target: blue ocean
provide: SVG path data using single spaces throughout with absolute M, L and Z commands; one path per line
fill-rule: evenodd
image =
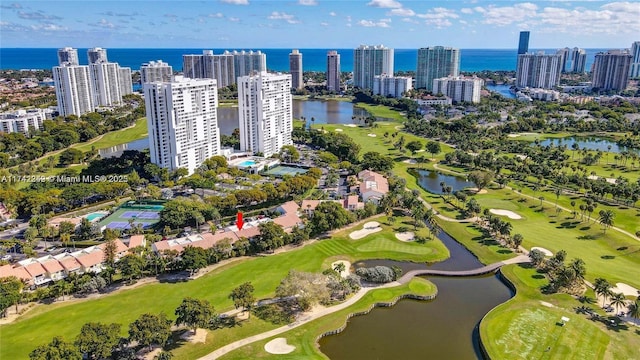
M 170 64 L 175 71 L 182 71 L 182 54 L 201 54 L 203 49 L 144 49 L 108 48 L 107 52 L 109 61 L 117 62 L 124 67 L 130 67 L 134 70 L 140 69 L 141 64 L 153 60 L 162 60 Z M 486 70 L 515 70 L 517 49 L 461 49 L 461 71 L 472 72 Z M 57 65 L 57 48 L 0 48 L 0 69 L 49 69 Z M 353 71 L 353 49 L 300 49 L 303 55 L 303 67 L 305 71 L 326 71 L 326 55 L 328 50 L 337 50 L 341 55 L 341 71 Z M 288 55 L 292 49 L 243 49 L 247 50 L 260 50 L 267 55 L 267 69 L 274 71 L 289 71 Z M 417 49 L 395 49 L 394 67 L 396 71 L 412 71 L 416 70 L 417 54 Z M 595 54 L 604 49 L 586 49 L 587 55 L 586 69 L 590 70 Z M 78 49 L 80 64 L 87 64 L 87 49 Z M 225 49 L 213 49 L 214 54 L 221 54 Z M 551 53 L 555 53 L 555 49 L 539 49 Z M 530 51 L 539 51 L 534 48 Z

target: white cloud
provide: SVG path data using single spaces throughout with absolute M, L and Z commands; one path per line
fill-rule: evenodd
M 401 20 L 404 22 L 412 23 L 414 24 L 418 24 L 419 22 L 411 18 L 402 18 Z
M 325 22 L 321 22 L 320 25 L 325 27 L 330 25 L 328 24 L 330 23 Z
M 449 19 L 430 19 L 425 21 L 425 23 L 428 25 L 434 26 L 439 29 L 442 28 L 451 26 L 452 24 Z
M 472 14 L 473 12 L 473 10 L 469 8 L 463 8 L 459 11 L 462 13 L 467 14 Z
M 239 5 L 249 5 L 249 1 L 247 0 L 220 0 L 221 2 L 230 4 Z
M 538 6 L 532 3 L 520 3 L 512 6 L 498 7 L 492 5 L 485 8 L 479 7 L 474 8 L 475 11 L 480 13 L 485 17 L 483 23 L 488 24 L 502 26 L 524 21 L 529 18 L 535 17 Z
M 221 13 L 220 12 L 216 13 L 212 13 L 208 15 L 208 17 L 213 18 L 222 18 L 225 16 Z
M 317 1 L 315 0 L 298 0 L 298 4 L 300 5 L 307 6 L 313 6 L 318 5 Z
M 90 26 L 103 28 L 108 29 L 113 29 L 117 27 L 112 23 L 103 18 L 97 23 L 91 24 L 87 24 Z
M 268 19 L 275 20 L 284 20 L 290 24 L 296 24 L 300 22 L 300 21 L 296 19 L 294 15 L 288 14 L 284 12 L 273 11 L 269 17 L 268 15 Z
M 366 4 L 370 6 L 381 8 L 402 8 L 402 4 L 397 1 L 393 0 L 373 0 Z
M 390 10 L 392 11 L 387 12 L 387 15 L 394 16 L 403 16 L 405 17 L 410 16 L 414 16 L 415 14 L 416 13 L 412 10 L 407 8 L 398 8 L 394 9 Z
M 329 15 L 334 17 L 337 16 L 337 13 L 332 11 L 332 12 L 329 13 Z
M 455 10 L 443 8 L 442 7 L 438 7 L 436 8 L 430 9 L 427 13 L 423 14 L 417 14 L 416 16 L 420 18 L 429 19 L 436 19 L 459 18 L 459 15 L 456 14 Z
M 232 22 L 239 22 L 240 20 L 240 18 L 234 17 L 229 17 L 228 20 Z
M 18 17 L 22 19 L 33 20 L 60 20 L 63 18 L 53 15 L 48 15 L 46 14 L 42 11 L 26 12 L 22 11 L 18 11 Z
M 389 24 L 390 20 L 388 19 L 382 19 L 379 21 L 365 20 L 361 20 L 356 23 L 359 25 L 365 27 L 376 27 L 387 28 L 391 26 Z

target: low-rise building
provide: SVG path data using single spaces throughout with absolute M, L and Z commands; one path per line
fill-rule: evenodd
M 28 135 L 30 131 L 36 131 L 41 130 L 44 120 L 52 118 L 53 111 L 50 109 L 31 109 L 27 110 L 22 109 L 3 113 L 0 114 L 0 132 L 9 133 L 17 132 Z
M 360 196 L 365 203 L 371 201 L 377 204 L 389 190 L 388 181 L 383 175 L 370 170 L 364 170 L 357 174 L 360 182 L 359 189 Z

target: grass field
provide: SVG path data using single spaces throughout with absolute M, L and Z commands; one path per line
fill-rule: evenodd
M 287 343 L 296 347 L 292 353 L 284 355 L 275 355 L 267 353 L 263 346 L 274 338 L 268 339 L 254 343 L 236 350 L 220 358 L 226 360 L 239 359 L 281 359 L 285 360 L 312 359 L 327 359 L 325 355 L 320 352 L 316 345 L 315 341 L 318 336 L 324 333 L 338 328 L 344 324 L 349 314 L 366 310 L 372 304 L 379 302 L 389 302 L 404 294 L 426 295 L 433 294 L 436 290 L 435 285 L 424 278 L 413 278 L 410 282 L 402 286 L 384 289 L 375 290 L 367 294 L 355 304 L 341 311 L 326 316 L 293 330 L 277 336 L 287 338 Z
M 637 331 L 624 325 L 611 329 L 601 323 L 588 320 L 585 315 L 577 314 L 573 309 L 581 304 L 567 294 L 542 295 L 538 289 L 546 283 L 544 277 L 528 266 L 510 265 L 502 268 L 502 272 L 517 288 L 516 296 L 505 303 L 500 305 L 487 314 L 480 325 L 480 333 L 485 347 L 491 358 L 526 359 L 632 359 L 637 358 L 637 350 L 640 346 L 640 338 Z M 570 319 L 563 327 L 558 324 L 563 316 Z M 543 306 L 541 302 L 550 303 L 553 307 Z
M 0 347 L 0 359 L 26 359 L 30 351 L 37 345 L 48 342 L 53 336 L 58 335 L 70 340 L 76 336 L 84 323 L 99 320 L 107 323 L 114 322 L 123 324 L 121 334 L 125 335 L 128 324 L 137 318 L 140 314 L 148 312 L 155 313 L 163 312 L 172 318 L 174 310 L 185 296 L 209 300 L 219 312 L 233 309 L 231 300 L 226 297 L 233 288 L 246 281 L 252 281 L 257 299 L 273 296 L 277 285 L 290 269 L 315 272 L 328 268 L 335 259 L 345 259 L 353 262 L 366 259 L 389 259 L 431 262 L 444 260 L 449 256 L 448 249 L 438 240 L 430 241 L 425 244 L 407 243 L 396 240 L 392 229 L 384 223 L 385 219 L 379 218 L 384 230 L 359 240 L 348 239 L 349 230 L 337 233 L 330 239 L 320 241 L 295 250 L 270 256 L 263 256 L 235 262 L 221 267 L 202 277 L 192 281 L 176 283 L 156 283 L 109 295 L 96 299 L 71 303 L 55 303 L 51 305 L 39 305 L 12 324 L 0 326 L 3 344 L 12 344 Z M 253 318 L 241 327 L 210 334 L 210 339 L 217 338 L 235 340 L 268 330 L 272 325 L 260 322 Z M 211 351 L 223 343 L 217 341 L 207 342 L 205 352 Z M 403 226 L 399 218 L 395 227 Z M 366 250 L 357 250 L 364 246 Z
M 397 121 L 402 121 L 406 118 L 396 110 L 390 107 L 382 105 L 373 105 L 359 102 L 354 105 L 360 107 L 368 111 L 372 116 L 387 119 L 391 119 Z

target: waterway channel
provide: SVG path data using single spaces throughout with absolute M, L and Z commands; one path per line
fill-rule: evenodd
M 479 343 L 478 324 L 484 315 L 493 308 L 513 296 L 512 291 L 495 275 L 454 278 L 428 276 L 428 279 L 438 286 L 438 296 L 432 301 L 401 300 L 395 306 L 387 308 L 376 308 L 367 315 L 351 318 L 345 330 L 339 334 L 325 337 L 320 340 L 321 351 L 333 360 L 376 359 L 482 359 Z M 429 265 L 416 263 L 382 260 L 370 260 L 357 263 L 354 266 L 396 265 L 402 268 L 404 272 L 415 269 L 427 268 L 443 270 L 468 270 L 483 266 L 476 257 L 446 233 L 442 232 L 438 236 L 449 249 L 451 257 L 445 261 Z

